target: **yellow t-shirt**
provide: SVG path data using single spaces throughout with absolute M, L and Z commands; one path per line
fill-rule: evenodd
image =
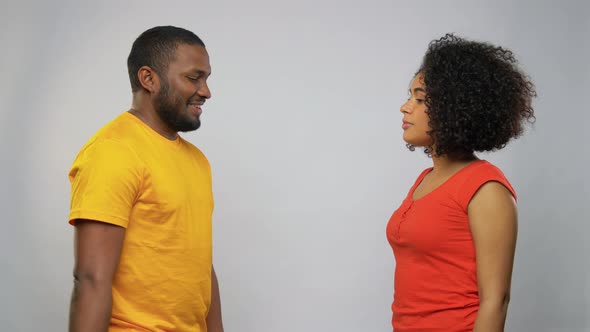
M 127 228 L 119 265 L 113 282 L 112 293 L 113 297 L 112 316 L 109 331 L 206 331 L 206 316 L 210 305 L 212 253 L 212 224 L 213 199 L 210 166 L 202 152 L 193 145 L 179 137 L 172 142 L 157 133 L 132 114 L 125 112 L 95 134 L 80 151 L 70 171 L 69 176 L 72 187 L 70 223 L 75 224 L 76 219 L 91 219 Z

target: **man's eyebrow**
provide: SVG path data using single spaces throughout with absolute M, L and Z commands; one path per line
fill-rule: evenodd
M 192 69 L 188 72 L 193 73 L 199 75 L 210 76 L 212 72 L 199 69 Z

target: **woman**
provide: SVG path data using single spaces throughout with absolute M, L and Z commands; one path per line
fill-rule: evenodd
M 516 61 L 511 51 L 490 44 L 470 41 L 448 34 L 438 40 L 431 42 L 421 65 L 411 84 L 409 100 L 401 106 L 403 137 L 409 148 L 424 147 L 434 164 L 420 174 L 402 204 L 393 214 L 387 226 L 387 236 L 396 259 L 392 324 L 395 332 L 416 331 L 503 331 L 510 294 L 510 287 L 517 232 L 516 192 L 499 169 L 488 162 L 477 158 L 475 152 L 498 150 L 506 146 L 510 139 L 521 136 L 524 123 L 535 121 L 531 101 L 536 95 L 533 84 L 516 66 Z

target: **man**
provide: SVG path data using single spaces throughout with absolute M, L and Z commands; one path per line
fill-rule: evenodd
M 223 332 L 217 279 L 212 264 L 212 230 L 211 221 L 213 206 L 210 165 L 201 151 L 176 133 L 196 130 L 200 125 L 201 106 L 212 96 L 206 82 L 211 72 L 207 50 L 201 39 L 191 32 L 177 27 L 166 26 L 149 29 L 139 36 L 133 44 L 128 60 L 128 68 L 133 94 L 132 108 L 98 131 L 80 151 L 69 173 L 72 189 L 70 223 L 75 226 L 75 255 L 74 284 L 70 314 L 70 332 L 119 331 L 197 331 Z

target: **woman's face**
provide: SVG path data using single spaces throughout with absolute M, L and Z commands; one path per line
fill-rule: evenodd
M 427 108 L 425 102 L 426 97 L 423 76 L 420 72 L 412 81 L 409 92 L 409 99 L 401 106 L 400 110 L 403 115 L 402 123 L 403 135 L 404 141 L 414 146 L 421 147 L 430 147 L 433 143 L 432 138 L 427 132 L 431 130 L 429 124 L 429 117 L 426 112 Z

